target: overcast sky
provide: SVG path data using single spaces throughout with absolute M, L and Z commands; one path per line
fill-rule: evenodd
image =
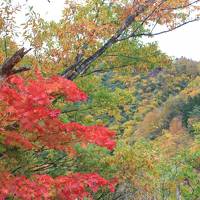
M 158 41 L 158 43 L 162 51 L 166 52 L 167 54 L 171 56 L 178 57 L 185 56 L 185 57 L 200 61 L 200 21 L 198 22 L 194 22 L 172 32 L 157 36 L 152 39 L 146 40 L 149 41 Z M 49 0 L 51 1 L 49 4 L 47 0 L 29 0 L 30 4 L 32 4 L 37 11 L 41 14 L 41 16 L 51 20 L 59 20 L 62 14 L 62 10 L 64 5 L 65 0 Z

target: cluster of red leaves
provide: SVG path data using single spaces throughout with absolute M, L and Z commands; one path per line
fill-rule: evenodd
M 61 95 L 65 97 L 66 101 L 73 102 L 87 100 L 87 95 L 80 90 L 72 81 L 60 77 L 44 78 L 38 73 L 36 79 L 26 81 L 22 78 L 18 76 L 12 76 L 5 80 L 0 86 L 0 128 L 2 141 L 4 145 L 10 145 L 15 146 L 29 150 L 40 148 L 44 146 L 48 148 L 69 152 L 73 150 L 73 145 L 78 142 L 85 146 L 88 143 L 93 143 L 111 150 L 115 147 L 114 137 L 115 133 L 102 126 L 92 126 L 88 127 L 77 123 L 62 123 L 59 119 L 60 110 L 54 109 L 52 103 L 56 97 Z M 0 174 L 0 200 L 3 200 L 9 196 L 13 196 L 19 199 L 29 200 L 33 199 L 37 200 L 48 199 L 66 199 L 68 200 L 83 199 L 87 197 L 91 199 L 90 191 L 95 192 L 101 187 L 108 186 L 113 192 L 115 183 L 108 181 L 96 174 L 74 174 L 67 176 L 60 176 L 54 179 L 48 175 L 34 175 L 29 179 L 24 176 L 14 176 L 9 173 L 4 172 Z
M 49 148 L 65 151 L 73 150 L 72 146 L 78 142 L 83 144 L 92 143 L 105 147 L 112 151 L 115 145 L 114 137 L 115 133 L 102 126 L 93 126 L 89 127 L 81 125 L 77 123 L 73 123 L 63 124 L 58 118 L 60 110 L 53 108 L 52 101 L 59 95 L 63 95 L 67 101 L 72 102 L 87 100 L 87 95 L 84 93 L 71 81 L 58 76 L 46 79 L 39 74 L 37 74 L 37 78 L 27 82 L 22 78 L 18 76 L 12 76 L 3 83 L 0 88 L 0 99 L 4 104 L 4 113 L 7 117 L 0 124 L 1 133 L 5 139 L 4 140 L 4 144 L 8 145 L 12 145 L 28 149 L 36 148 L 42 146 Z M 18 124 L 18 130 L 11 130 L 6 128 L 14 123 Z
M 66 132 L 70 133 L 74 133 L 77 137 L 77 138 L 81 138 L 82 141 L 84 141 L 96 144 L 100 146 L 105 147 L 110 150 L 112 150 L 115 146 L 115 142 L 113 139 L 114 135 L 115 137 L 115 132 L 114 132 L 110 130 L 105 127 L 101 126 L 84 126 L 74 122 L 69 123 L 65 124 L 65 128 Z
M 58 199 L 63 200 L 67 199 L 68 200 L 83 199 L 86 197 L 93 199 L 88 191 L 97 192 L 100 187 L 108 186 L 113 193 L 116 180 L 110 182 L 104 179 L 97 174 L 79 174 L 79 173 L 67 176 L 60 176 L 54 179 L 47 175 L 35 175 L 29 179 L 24 176 L 15 177 L 7 173 L 3 173 L 5 174 L 1 174 L 0 181 L 0 200 L 4 200 L 6 198 L 10 196 L 14 196 L 23 200 L 43 200 Z

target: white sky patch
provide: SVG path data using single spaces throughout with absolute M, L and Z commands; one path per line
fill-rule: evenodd
M 151 39 L 145 39 L 146 42 L 154 41 L 158 41 L 159 46 L 161 50 L 171 56 L 178 57 L 184 56 L 185 57 L 199 61 L 200 61 L 200 21 L 196 22 L 194 22 L 186 25 L 171 32 L 160 35 L 155 37 Z
M 145 37 L 145 42 L 159 41 L 158 42 L 159 46 L 161 50 L 171 56 L 175 57 L 179 57 L 183 56 L 189 58 L 200 61 L 200 21 L 198 22 L 194 22 L 190 24 L 188 24 L 180 28 L 169 33 L 166 33 L 155 37 L 150 39 L 146 38 Z M 36 11 L 40 13 L 41 17 L 45 18 L 47 20 L 53 20 L 57 21 L 61 18 L 62 14 L 62 10 L 64 6 L 65 0 L 50 0 L 49 4 L 47 0 L 30 0 L 28 1 L 29 5 L 32 5 Z M 21 3 L 24 2 L 28 3 L 25 1 L 25 0 L 15 0 L 17 3 L 17 1 Z
M 62 10 L 64 6 L 65 0 L 50 0 L 50 4 L 47 0 L 29 0 L 29 4 L 33 6 L 36 11 L 40 13 L 41 17 L 42 17 L 48 20 L 53 20 L 57 21 L 61 18 L 62 14 Z

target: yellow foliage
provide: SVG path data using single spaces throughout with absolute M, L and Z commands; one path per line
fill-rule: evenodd
M 144 120 L 140 123 L 138 128 L 134 134 L 134 135 L 137 139 L 141 138 L 145 138 L 157 128 L 158 128 L 161 122 L 160 123 L 161 117 L 161 111 L 157 109 L 153 110 L 155 111 L 150 112 L 145 116 Z
M 193 140 L 192 138 L 183 126 L 182 127 L 182 122 L 181 117 L 176 117 L 171 120 L 169 130 L 167 130 L 163 131 L 163 135 L 157 138 L 156 139 L 154 142 L 161 150 L 162 148 L 163 155 L 168 158 L 169 158 L 177 154 L 178 151 L 184 150 L 184 148 L 188 147 L 192 144 Z
M 171 120 L 169 130 L 172 134 L 181 134 L 186 132 L 187 131 L 183 128 L 182 121 L 182 117 L 180 116 L 178 117 L 176 117 Z

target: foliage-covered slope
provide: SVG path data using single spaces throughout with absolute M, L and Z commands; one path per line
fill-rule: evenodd
M 136 96 L 139 100 L 133 117 L 130 131 L 122 137 L 121 141 L 116 149 L 114 157 L 110 158 L 110 162 L 115 164 L 118 168 L 118 175 L 121 179 L 129 182 L 135 189 L 129 191 L 130 199 L 176 199 L 180 195 L 185 199 L 197 199 L 200 195 L 199 181 L 200 179 L 199 174 L 200 162 L 199 164 L 200 150 L 199 146 L 200 98 L 200 78 L 199 73 L 200 67 L 198 63 L 183 59 L 185 63 L 180 65 L 180 60 L 176 61 L 173 66 L 169 68 L 151 72 L 143 76 L 137 76 L 136 87 L 138 87 L 136 91 Z M 126 195 L 122 193 L 122 200 Z

